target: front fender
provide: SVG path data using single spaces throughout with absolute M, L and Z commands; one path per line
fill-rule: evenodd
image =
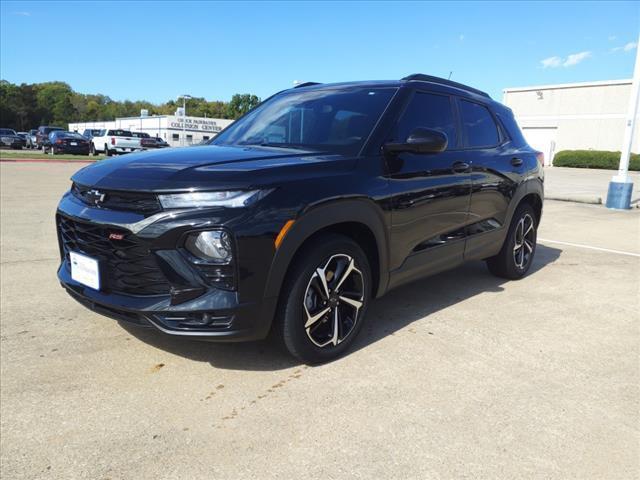
M 383 212 L 371 199 L 341 199 L 311 206 L 302 213 L 295 221 L 283 240 L 276 252 L 268 275 L 265 293 L 265 298 L 278 296 L 288 269 L 296 253 L 306 240 L 318 231 L 341 223 L 352 222 L 363 224 L 371 231 L 376 241 L 379 262 L 378 287 L 375 297 L 379 296 L 386 290 L 388 282 L 389 240 Z

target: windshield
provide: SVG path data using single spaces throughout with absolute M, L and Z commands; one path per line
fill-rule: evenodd
M 274 97 L 234 123 L 212 141 L 213 145 L 258 145 L 332 152 L 354 155 L 358 153 L 382 114 L 395 92 L 396 88 L 350 88 L 303 91 L 288 91 Z
M 10 129 L 0 129 L 0 135 L 16 135 L 15 131 Z

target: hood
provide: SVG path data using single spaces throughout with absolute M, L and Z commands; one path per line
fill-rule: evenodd
M 211 145 L 151 151 L 102 160 L 80 170 L 72 177 L 73 181 L 81 185 L 113 190 L 154 191 L 212 190 L 237 188 L 241 189 L 274 185 L 281 182 L 312 177 L 334 175 L 348 172 L 355 166 L 355 159 L 339 155 L 270 147 L 244 147 Z

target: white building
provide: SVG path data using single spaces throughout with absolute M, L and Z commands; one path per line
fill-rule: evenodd
M 154 137 L 160 137 L 172 146 L 179 146 L 196 144 L 214 137 L 223 129 L 233 122 L 234 120 L 171 115 L 143 116 L 137 117 L 131 117 L 117 118 L 113 121 L 80 122 L 69 124 L 69 130 L 83 133 L 85 129 L 105 129 L 116 128 L 138 132 L 144 132 Z
M 546 164 L 551 165 L 554 153 L 564 150 L 598 150 L 621 151 L 629 98 L 631 91 L 631 80 L 612 80 L 606 81 L 510 88 L 504 90 L 503 103 L 512 109 L 526 139 L 532 147 L 544 152 Z M 634 133 L 632 151 L 637 152 L 640 148 L 639 132 L 637 126 Z

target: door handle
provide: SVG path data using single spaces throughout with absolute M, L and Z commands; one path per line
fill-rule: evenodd
M 452 166 L 452 170 L 455 172 L 460 173 L 464 173 L 469 171 L 470 167 L 471 166 L 467 163 L 458 161 L 460 162 L 455 162 Z
M 523 160 L 519 158 L 515 157 L 511 159 L 511 165 L 515 167 L 519 167 L 519 166 L 523 165 Z

